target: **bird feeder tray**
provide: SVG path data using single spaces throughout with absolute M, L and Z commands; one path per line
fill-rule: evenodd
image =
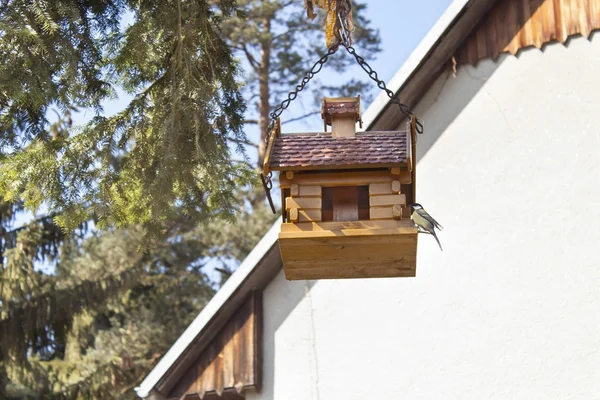
M 380 131 L 356 132 L 356 123 L 361 124 L 360 111 L 360 97 L 324 98 L 321 112 L 326 132 L 282 134 L 279 120 L 268 144 L 264 167 L 265 172 L 278 171 L 282 202 L 282 221 L 279 243 L 286 279 L 291 280 L 400 277 L 414 277 L 416 273 L 417 231 L 410 218 L 410 204 L 415 201 L 415 154 L 416 119 L 409 120 L 406 131 Z

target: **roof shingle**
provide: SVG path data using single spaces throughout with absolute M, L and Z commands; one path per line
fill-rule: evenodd
M 361 165 L 373 167 L 392 164 L 402 164 L 407 162 L 408 147 L 407 132 L 401 131 L 397 132 L 365 132 L 357 133 L 356 137 L 333 137 L 329 134 L 323 133 L 311 135 L 282 135 L 275 140 L 271 155 L 270 168 L 274 170 L 279 170 L 287 168 L 310 169 L 316 169 L 333 168 L 354 165 Z

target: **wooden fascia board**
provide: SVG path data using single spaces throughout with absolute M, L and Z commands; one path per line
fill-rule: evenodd
M 325 187 L 346 186 L 350 181 L 352 185 L 368 185 L 374 183 L 386 183 L 398 180 L 403 184 L 411 184 L 411 174 L 407 169 L 402 169 L 399 175 L 394 175 L 389 172 L 381 171 L 342 172 L 317 174 L 298 174 L 293 179 L 289 179 L 284 176 L 280 177 L 280 188 L 285 189 L 290 188 L 292 184 L 307 185 L 316 185 Z
M 390 163 L 368 164 L 348 164 L 340 165 L 336 164 L 328 165 L 313 165 L 305 166 L 283 167 L 272 167 L 271 170 L 274 171 L 310 171 L 333 170 L 361 169 L 367 170 L 370 169 L 393 168 L 395 167 L 402 168 L 407 168 L 407 161 L 400 163 Z

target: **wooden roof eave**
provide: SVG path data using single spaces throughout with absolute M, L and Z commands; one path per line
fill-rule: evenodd
M 429 87 L 444 69 L 446 61 L 450 59 L 466 37 L 478 26 L 478 22 L 498 0 L 454 0 L 438 21 L 388 84 L 388 89 L 392 90 L 403 103 L 411 108 L 415 106 Z M 399 126 L 406 118 L 404 114 L 399 111 L 397 105 L 390 102 L 386 93 L 381 93 L 373 102 L 363 116 L 366 130 L 392 126 Z
M 367 170 L 387 168 L 399 168 L 403 170 L 411 170 L 409 158 L 405 162 L 399 163 L 389 163 L 367 164 L 362 164 L 322 165 L 291 166 L 274 166 L 270 167 L 270 171 L 309 171 L 352 170 Z
M 242 305 L 252 291 L 261 291 L 275 276 L 281 269 L 282 263 L 277 241 L 277 237 L 280 230 L 280 222 L 273 223 L 273 225 L 232 276 L 213 298 L 210 303 L 210 307 L 205 307 L 155 368 L 157 376 L 156 382 L 152 384 L 152 392 L 161 394 L 168 393 L 185 374 L 193 363 L 209 344 L 227 322 L 232 314 Z M 160 363 L 165 363 L 165 368 L 160 368 Z M 146 379 L 154 379 L 150 374 Z M 200 330 L 194 325 L 200 325 Z M 140 397 L 146 397 L 145 393 Z

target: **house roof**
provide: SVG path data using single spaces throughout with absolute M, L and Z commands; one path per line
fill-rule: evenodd
M 266 285 L 281 268 L 282 264 L 277 243 L 280 221 L 277 221 L 265 235 L 244 261 L 142 382 L 135 390 L 140 397 L 147 398 L 154 392 L 162 392 L 171 380 L 179 379 L 189 362 L 199 353 L 226 320 L 227 313 L 232 313 L 241 303 L 240 297 L 250 290 Z M 443 64 L 449 59 L 460 43 L 469 33 L 495 0 L 454 0 L 448 8 L 386 86 L 410 106 L 415 104 L 431 82 L 437 77 Z M 398 127 L 402 120 L 394 104 L 390 104 L 388 95 L 382 92 L 364 113 L 363 119 L 366 130 L 382 129 Z
M 301 135 L 281 135 L 275 140 L 271 157 L 270 166 L 272 170 L 292 169 L 297 170 L 307 170 L 347 168 L 353 166 L 359 166 L 363 168 L 373 168 L 390 166 L 407 163 L 409 151 L 409 138 L 406 131 L 398 131 L 396 132 L 362 132 L 353 137 L 335 137 L 328 133 L 321 133 Z

